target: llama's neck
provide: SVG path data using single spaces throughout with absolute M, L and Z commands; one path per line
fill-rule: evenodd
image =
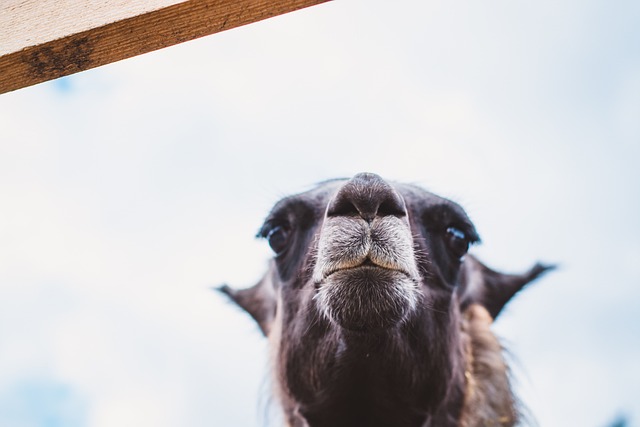
M 285 410 L 294 421 L 302 415 L 312 427 L 365 425 L 370 426 L 423 426 L 436 419 L 443 419 L 441 414 L 448 413 L 458 420 L 464 397 L 464 363 L 451 359 L 457 356 L 462 359 L 462 349 L 452 348 L 452 343 L 458 342 L 457 328 L 449 328 L 452 319 L 442 312 L 436 319 L 416 317 L 411 323 L 388 332 L 366 336 L 337 330 L 321 319 L 316 318 L 305 331 L 305 335 L 295 336 L 295 331 L 288 331 L 289 339 L 281 341 L 277 368 Z

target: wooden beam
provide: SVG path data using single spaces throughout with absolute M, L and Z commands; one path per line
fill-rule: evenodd
M 0 94 L 96 67 L 204 36 L 324 2 L 329 0 L 100 0 L 2 0 L 0 7 Z

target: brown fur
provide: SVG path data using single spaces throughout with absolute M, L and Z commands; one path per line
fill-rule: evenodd
M 464 405 L 460 421 L 460 427 L 506 427 L 515 425 L 518 420 L 518 414 L 509 381 L 508 368 L 503 357 L 502 348 L 497 338 L 490 329 L 493 320 L 486 309 L 478 304 L 472 304 L 464 311 L 461 327 L 465 351 L 466 368 L 465 373 L 466 384 Z

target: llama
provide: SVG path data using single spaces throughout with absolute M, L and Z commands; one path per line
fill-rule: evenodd
M 375 427 L 512 426 L 518 422 L 519 411 L 509 383 L 508 368 L 502 356 L 502 346 L 489 328 L 504 306 L 519 290 L 553 266 L 538 264 L 522 275 L 510 275 L 491 270 L 467 252 L 470 245 L 479 242 L 479 235 L 464 210 L 457 204 L 413 185 L 388 182 L 373 173 L 361 173 L 352 178 L 326 181 L 309 191 L 282 199 L 274 206 L 257 236 L 266 239 L 275 254 L 264 277 L 253 287 L 239 291 L 223 286 L 219 289 L 253 317 L 270 343 L 275 392 L 288 427 Z

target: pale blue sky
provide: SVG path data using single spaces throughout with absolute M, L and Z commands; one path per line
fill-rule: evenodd
M 418 183 L 465 206 L 484 239 L 474 252 L 493 267 L 518 272 L 537 260 L 561 263 L 561 269 L 518 296 L 495 326 L 516 359 L 514 370 L 521 396 L 540 426 L 603 426 L 625 413 L 634 427 L 640 425 L 640 115 L 640 3 L 631 1 L 445 2 L 356 0 L 325 4 L 12 93 L 0 95 L 0 426 L 65 426 L 259 426 L 268 398 L 266 345 L 249 319 L 207 288 L 223 282 L 240 287 L 257 281 L 269 256 L 268 247 L 252 238 L 271 205 L 281 196 L 327 178 L 371 170 L 387 178 Z

